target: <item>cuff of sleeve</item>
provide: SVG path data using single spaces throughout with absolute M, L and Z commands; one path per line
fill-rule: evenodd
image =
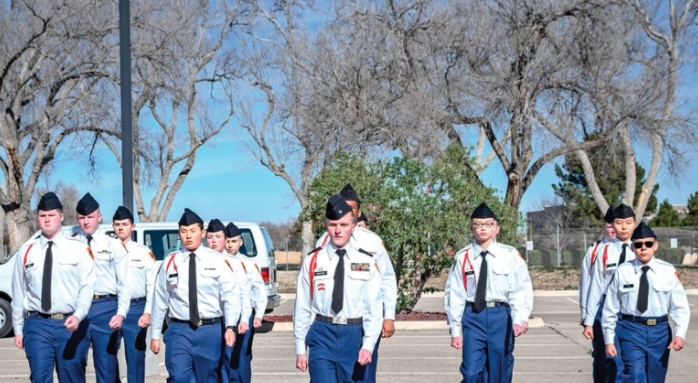
M 296 339 L 295 342 L 295 349 L 296 355 L 304 355 L 306 354 L 306 350 L 305 339 Z
M 385 320 L 395 320 L 396 313 L 394 308 L 390 309 L 389 308 L 385 308 L 385 310 L 383 318 Z
M 460 325 L 454 325 L 450 326 L 450 333 L 452 338 L 457 337 L 462 337 L 462 330 Z
M 614 344 L 615 334 L 615 332 L 613 331 L 605 331 L 603 335 L 604 337 L 604 343 L 605 345 Z
M 23 324 L 21 325 L 17 325 L 13 326 L 15 336 L 16 335 L 23 335 Z
M 587 315 L 584 319 L 584 320 L 583 324 L 586 326 L 593 326 L 595 318 L 592 316 Z
M 686 338 L 687 329 L 685 327 L 677 326 L 674 329 L 674 337 L 680 337 L 685 340 Z
M 83 309 L 79 309 L 74 311 L 73 316 L 77 317 L 79 321 L 80 321 L 84 320 L 87 314 L 87 312 L 82 310 Z
M 368 351 L 372 354 L 375 347 L 375 343 L 376 343 L 371 337 L 365 336 L 363 339 L 362 345 L 362 349 L 364 349 Z
M 520 315 L 516 314 L 513 314 L 512 317 L 512 324 L 515 324 L 521 326 L 523 325 L 523 321 Z
M 125 319 L 129 310 L 130 307 L 127 306 L 126 308 L 122 308 L 120 307 L 117 312 L 117 315 L 120 315 Z
M 160 328 L 154 328 L 153 326 L 152 330 L 151 339 L 154 340 L 160 340 L 162 331 Z

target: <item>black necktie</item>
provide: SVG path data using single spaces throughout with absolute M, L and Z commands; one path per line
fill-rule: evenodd
M 51 300 L 51 279 L 53 259 L 51 247 L 52 247 L 53 243 L 52 241 L 48 241 L 47 245 L 48 245 L 46 252 L 45 251 L 44 268 L 42 278 L 42 284 L 41 305 L 42 309 L 45 313 L 49 313 L 52 305 Z
M 626 250 L 628 246 L 629 245 L 624 243 L 622 246 L 622 250 L 618 264 L 618 266 L 626 261 Z
M 338 263 L 335 270 L 334 279 L 334 286 L 332 296 L 332 302 L 331 307 L 336 316 L 341 311 L 343 307 L 344 291 L 344 262 L 343 257 L 346 253 L 346 250 L 342 249 L 338 249 L 335 254 L 339 256 Z
M 200 319 L 199 317 L 198 306 L 197 281 L 196 261 L 196 257 L 195 253 L 190 253 L 189 256 L 189 317 L 191 325 L 197 325 Z
M 642 266 L 642 274 L 640 280 L 639 292 L 638 297 L 637 308 L 640 313 L 644 313 L 647 309 L 648 305 L 648 299 L 649 287 L 647 275 L 647 271 L 651 268 L 648 266 Z
M 480 266 L 480 270 L 477 283 L 476 293 L 474 305 L 474 311 L 477 313 L 481 312 L 484 309 L 486 301 L 487 276 L 488 272 L 488 265 L 486 260 L 486 256 L 489 251 L 483 250 L 480 254 L 482 261 Z
M 89 247 L 91 247 L 91 242 L 93 241 L 93 237 L 92 235 L 88 235 L 86 236 L 87 242 Z

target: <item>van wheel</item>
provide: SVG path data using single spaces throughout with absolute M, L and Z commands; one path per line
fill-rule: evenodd
M 0 338 L 7 336 L 11 332 L 12 328 L 12 311 L 10 303 L 4 299 L 0 298 Z

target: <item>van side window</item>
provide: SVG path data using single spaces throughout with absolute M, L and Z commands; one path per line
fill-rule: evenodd
M 244 254 L 248 257 L 255 257 L 257 254 L 257 248 L 250 229 L 245 229 L 240 229 L 243 241 L 243 245 L 241 247 L 239 251 Z
M 163 260 L 166 255 L 174 251 L 178 250 L 181 246 L 179 235 L 177 230 L 144 230 L 144 240 L 143 244 L 149 247 L 155 256 L 156 260 Z
M 261 231 L 262 231 L 268 252 L 268 256 L 272 258 L 276 257 L 275 256 L 275 252 L 274 248 L 273 243 L 266 227 L 260 226 Z

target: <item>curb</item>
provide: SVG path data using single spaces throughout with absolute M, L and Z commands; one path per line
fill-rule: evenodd
M 449 327 L 447 323 L 443 321 L 395 321 L 395 330 L 443 330 L 448 331 Z M 278 332 L 293 331 L 293 322 L 265 322 L 263 325 L 263 330 L 259 332 L 269 332 L 273 331 Z M 529 328 L 541 328 L 545 326 L 544 320 L 539 317 L 535 317 L 529 320 Z

